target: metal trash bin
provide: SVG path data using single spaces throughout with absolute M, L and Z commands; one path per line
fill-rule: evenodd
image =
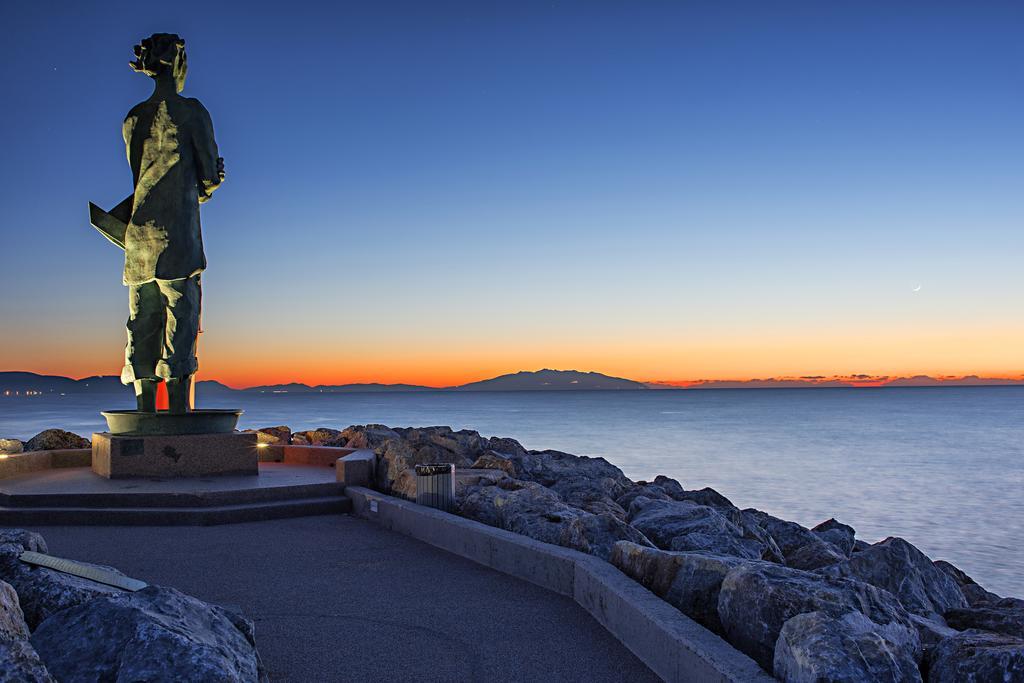
M 455 507 L 454 491 L 455 487 L 455 465 L 450 463 L 437 464 L 415 465 L 416 481 L 416 502 L 421 505 L 427 506 L 446 511 L 453 511 Z

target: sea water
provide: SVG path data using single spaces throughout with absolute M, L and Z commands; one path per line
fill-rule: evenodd
M 944 387 L 940 388 L 692 390 L 680 391 L 532 392 L 432 392 L 317 394 L 232 394 L 198 398 L 203 407 L 238 407 L 245 410 L 241 427 L 288 425 L 294 430 L 373 423 L 401 426 L 447 425 L 477 430 L 486 436 L 511 436 L 531 449 L 552 449 L 609 459 L 632 479 L 649 479 L 660 473 L 677 479 L 687 488 L 713 487 L 741 507 L 752 507 L 810 526 L 832 517 L 854 527 L 859 538 L 872 542 L 891 536 L 904 537 L 934 559 L 948 559 L 996 594 L 1024 596 L 1024 387 Z M 44 428 L 60 427 L 85 435 L 104 428 L 98 410 L 131 407 L 132 397 L 128 393 L 115 396 L 91 395 L 0 397 L 0 437 L 28 438 Z

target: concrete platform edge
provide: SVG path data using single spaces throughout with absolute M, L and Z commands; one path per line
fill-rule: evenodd
M 494 569 L 572 598 L 661 678 L 666 681 L 764 683 L 774 680 L 751 659 L 653 594 L 606 562 L 587 554 L 541 542 L 520 535 L 379 493 L 368 488 L 348 485 L 344 491 L 353 504 L 353 514 L 375 522 L 386 528 L 412 537 Z

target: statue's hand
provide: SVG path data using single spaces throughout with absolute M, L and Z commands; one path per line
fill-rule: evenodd
M 224 161 L 223 157 L 218 157 L 216 164 L 218 176 L 221 182 L 223 182 L 225 178 L 225 174 Z

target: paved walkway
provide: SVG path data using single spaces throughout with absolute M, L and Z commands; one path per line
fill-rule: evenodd
M 130 576 L 173 587 L 208 601 L 237 606 L 256 623 L 256 640 L 272 681 L 362 681 L 657 681 L 655 675 L 572 601 L 354 517 L 339 515 L 206 527 L 37 527 L 54 555 L 116 566 Z

